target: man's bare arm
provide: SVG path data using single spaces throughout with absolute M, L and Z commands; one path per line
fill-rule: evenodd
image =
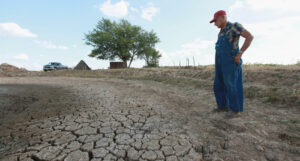
M 245 29 L 244 30 L 241 34 L 241 36 L 245 38 L 245 40 L 241 49 L 244 53 L 250 45 L 254 37 L 253 36 L 250 32 Z
M 245 29 L 244 30 L 241 34 L 241 36 L 245 38 L 245 40 L 241 49 L 239 49 L 243 51 L 243 53 L 244 53 L 250 45 L 253 39 L 254 38 L 250 32 Z M 234 61 L 238 64 L 242 63 L 240 61 L 242 54 L 240 52 L 235 56 Z

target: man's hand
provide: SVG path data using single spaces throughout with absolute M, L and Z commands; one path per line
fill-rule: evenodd
M 240 64 L 241 62 L 240 61 L 242 54 L 241 53 L 237 53 L 234 59 L 234 60 L 236 64 Z
M 241 49 L 243 51 L 242 53 L 238 53 L 236 55 L 234 58 L 235 63 L 237 64 L 241 64 L 241 61 L 240 60 L 242 55 L 250 45 L 253 39 L 254 38 L 250 32 L 245 29 L 244 30 L 241 34 L 241 36 L 245 38 L 246 39 Z

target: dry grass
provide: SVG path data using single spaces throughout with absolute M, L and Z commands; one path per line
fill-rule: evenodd
M 21 74 L 27 74 L 27 70 L 23 68 L 19 68 L 15 66 L 5 63 L 4 63 L 0 65 L 0 77 L 3 76 L 13 76 Z
M 32 72 L 27 76 L 53 76 L 76 77 L 110 78 L 132 79 L 139 80 L 150 80 L 182 87 L 188 87 L 196 89 L 201 89 L 212 90 L 213 86 L 214 72 L 214 65 L 210 65 L 208 66 L 186 67 L 168 67 L 146 68 L 115 69 L 104 69 L 88 71 L 63 70 L 47 72 Z M 263 64 L 253 64 L 243 65 L 243 70 L 244 90 L 245 97 L 251 99 L 256 98 L 268 103 L 280 103 L 284 105 L 300 107 L 300 65 L 285 65 Z

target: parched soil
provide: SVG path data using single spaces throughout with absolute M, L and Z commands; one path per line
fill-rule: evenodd
M 254 96 L 245 98 L 245 110 L 240 116 L 231 118 L 227 116 L 227 112 L 212 112 L 216 105 L 212 89 L 204 84 L 212 81 L 209 73 L 206 80 L 199 84 L 188 85 L 178 84 L 174 81 L 167 80 L 162 76 L 160 80 L 156 80 L 155 75 L 149 79 L 149 74 L 138 79 L 104 77 L 90 78 L 81 78 L 63 74 L 71 77 L 52 76 L 56 73 L 48 73 L 33 77 L 0 77 L 0 160 L 38 160 L 94 160 L 168 160 L 172 161 L 179 160 L 226 160 L 230 161 L 245 160 L 282 160 L 289 161 L 299 160 L 300 152 L 300 142 L 299 138 L 300 128 L 300 111 L 297 103 L 284 104 L 284 102 L 265 101 Z M 193 78 L 181 82 L 193 83 Z

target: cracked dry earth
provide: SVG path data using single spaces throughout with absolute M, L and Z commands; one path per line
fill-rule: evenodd
M 242 117 L 225 120 L 225 113 L 213 113 L 212 109 L 216 106 L 212 91 L 187 89 L 181 89 L 168 85 L 151 81 L 145 81 L 99 78 L 36 77 L 29 78 L 25 77 L 0 78 L 0 160 L 9 161 L 40 161 L 49 160 L 82 161 L 115 160 L 119 161 L 136 160 L 164 160 L 168 161 L 185 160 L 205 160 L 298 160 L 300 150 L 298 146 L 278 139 L 276 132 L 280 133 L 282 128 L 273 120 L 284 119 L 287 115 L 292 119 L 297 119 L 299 112 L 295 109 L 287 110 L 281 109 L 274 112 L 273 107 L 265 107 L 263 112 L 261 106 L 267 106 L 258 102 L 246 100 L 246 108 Z

